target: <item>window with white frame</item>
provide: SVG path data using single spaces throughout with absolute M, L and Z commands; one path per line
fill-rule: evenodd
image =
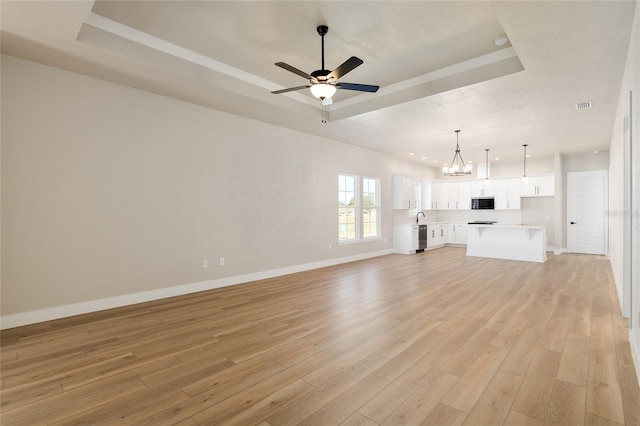
M 339 242 L 351 242 L 379 238 L 380 232 L 380 206 L 379 179 L 371 177 L 362 177 L 355 175 L 340 173 L 338 179 L 338 226 Z

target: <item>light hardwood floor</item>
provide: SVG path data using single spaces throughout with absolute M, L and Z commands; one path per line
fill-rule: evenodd
M 195 294 L 4 331 L 2 335 L 1 371 L 2 381 L 0 422 L 4 425 L 78 424 L 323 425 L 539 425 L 543 424 L 640 425 L 640 394 L 628 341 L 627 321 L 621 317 L 608 260 L 602 256 L 574 255 L 551 256 L 545 264 L 466 257 L 464 249 L 449 247 L 421 254 L 387 256 Z

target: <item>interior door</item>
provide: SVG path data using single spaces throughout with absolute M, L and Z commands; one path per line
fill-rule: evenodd
M 573 172 L 567 172 L 567 247 L 569 252 L 577 253 L 596 254 L 602 255 L 607 254 L 607 234 L 608 230 L 607 221 L 607 183 L 608 175 L 606 169 L 597 171 Z

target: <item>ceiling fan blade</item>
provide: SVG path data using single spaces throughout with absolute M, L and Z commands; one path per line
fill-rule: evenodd
M 327 77 L 327 79 L 332 79 L 336 80 L 343 76 L 357 67 L 364 63 L 362 60 L 354 56 L 352 56 L 342 64 L 332 71 Z
M 305 89 L 310 87 L 310 85 L 304 85 L 306 86 L 301 86 L 289 88 L 273 91 L 270 93 L 274 94 L 278 94 Z
M 309 74 L 294 67 L 283 62 L 276 62 L 275 65 L 296 74 L 309 80 L 312 78 Z
M 338 89 L 355 90 L 353 91 L 369 92 L 374 93 L 378 91 L 379 87 L 380 86 L 362 84 L 348 83 L 338 83 L 335 85 Z

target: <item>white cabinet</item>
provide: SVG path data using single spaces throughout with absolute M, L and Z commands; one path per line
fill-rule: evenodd
M 452 182 L 442 182 L 442 188 L 440 202 L 442 206 L 441 210 L 455 209 L 456 202 L 457 198 L 457 185 Z
M 498 210 L 518 210 L 521 208 L 520 191 L 520 178 L 508 178 L 506 179 L 496 179 L 494 183 L 495 196 L 494 201 L 494 208 Z
M 428 237 L 427 244 L 427 249 L 437 248 L 443 246 L 447 243 L 448 239 L 447 224 L 427 224 Z
M 447 240 L 448 244 L 453 244 L 466 245 L 467 235 L 467 224 L 448 224 L 448 236 Z
M 440 210 L 469 210 L 471 207 L 471 181 L 451 182 L 445 182 L 442 183 L 442 191 L 441 202 L 442 208 L 439 207 Z
M 462 181 L 457 183 L 457 198 L 456 209 L 461 210 L 471 210 L 471 181 Z
M 521 187 L 521 197 L 531 197 L 550 196 L 554 196 L 555 188 L 554 175 L 546 175 L 542 176 L 536 176 L 528 177 L 525 182 L 522 182 Z
M 554 175 L 548 175 L 546 176 L 542 176 L 538 177 L 538 196 L 555 196 L 555 182 Z
M 494 180 L 490 179 L 484 179 L 480 180 L 476 180 L 471 182 L 471 198 L 480 197 L 489 197 L 495 195 Z
M 447 243 L 450 244 L 456 244 L 455 235 L 455 224 L 448 224 L 447 227 L 448 230 L 447 235 Z
M 393 209 L 420 209 L 421 184 L 415 178 L 405 175 L 392 175 L 393 195 Z
M 419 230 L 418 225 L 397 225 L 393 227 L 393 252 L 403 254 L 414 254 L 419 246 Z
M 422 181 L 422 193 L 421 206 L 423 210 L 434 210 L 443 209 L 447 207 L 443 204 L 443 186 L 442 182 L 428 179 Z

